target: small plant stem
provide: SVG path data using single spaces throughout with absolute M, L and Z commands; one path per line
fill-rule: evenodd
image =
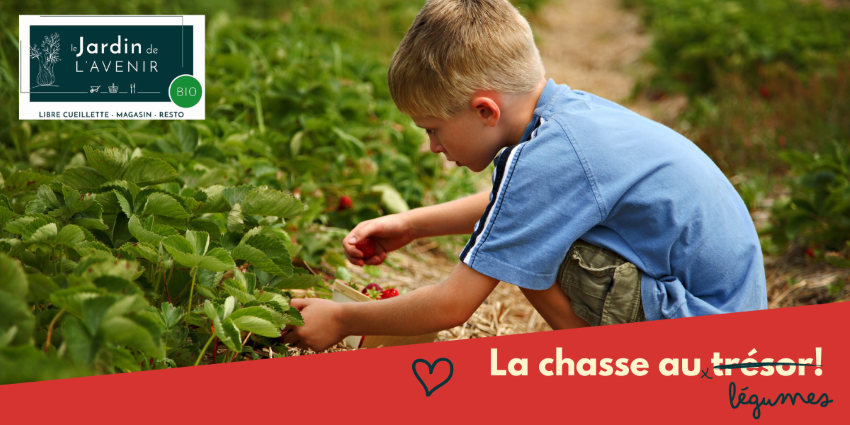
M 201 351 L 194 365 L 196 366 L 198 365 L 210 344 L 215 337 L 214 333 L 208 340 L 205 345 L 204 347 Z M 215 353 L 213 353 L 213 357 L 215 357 Z
M 46 353 L 48 351 L 50 344 L 52 333 L 54 326 L 58 319 L 65 311 L 64 307 L 56 316 L 52 319 L 47 332 L 47 337 L 43 351 Z
M 216 364 L 217 362 L 217 358 L 216 360 L 219 340 L 217 338 L 214 343 L 213 352 L 213 364 Z
M 245 340 L 242 343 L 242 347 L 244 347 L 251 335 L 251 332 L 249 332 L 246 336 Z M 240 351 L 236 353 L 235 353 L 233 357 L 230 361 L 230 362 L 234 361 L 237 356 L 242 352 Z
M 193 297 L 193 292 L 197 271 L 197 267 L 195 267 L 192 271 L 192 279 L 190 289 L 190 294 L 188 302 L 188 306 L 186 318 L 186 325 L 188 328 L 188 319 L 191 313 L 191 309 Z
M 168 283 L 166 280 L 165 275 L 165 271 L 163 271 L 163 278 L 164 290 L 169 302 L 169 303 L 173 305 L 168 288 Z M 173 273 L 173 267 L 171 271 L 169 274 L 169 281 Z

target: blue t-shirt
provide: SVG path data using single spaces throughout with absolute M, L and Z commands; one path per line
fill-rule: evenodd
M 740 196 L 716 165 L 691 141 L 667 127 L 602 98 L 549 81 L 539 99 L 534 115 L 519 144 L 504 148 L 494 161 L 493 187 L 488 205 L 459 259 L 478 272 L 521 287 L 539 290 L 548 288 L 555 283 L 560 266 L 572 244 L 578 239 L 616 252 L 637 266 L 642 273 L 641 292 L 645 317 L 650 320 L 762 309 L 767 307 L 765 271 L 759 240 L 752 220 Z

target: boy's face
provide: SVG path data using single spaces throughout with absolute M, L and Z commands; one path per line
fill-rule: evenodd
M 500 149 L 506 145 L 501 131 L 492 124 L 492 117 L 487 117 L 488 111 L 472 108 L 467 108 L 456 117 L 448 120 L 432 117 L 411 117 L 416 125 L 426 130 L 430 141 L 430 150 L 435 153 L 444 153 L 449 161 L 453 161 L 459 166 L 465 166 L 475 172 L 483 171 L 492 161 Z

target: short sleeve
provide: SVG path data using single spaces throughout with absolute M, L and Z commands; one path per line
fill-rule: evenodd
M 539 290 L 549 288 L 556 280 L 558 269 L 573 242 L 602 221 L 603 214 L 593 182 L 592 175 L 575 144 L 571 142 L 560 123 L 553 120 L 540 125 L 531 140 L 504 149 L 495 162 L 494 181 L 489 203 L 459 259 L 478 272 L 524 288 Z

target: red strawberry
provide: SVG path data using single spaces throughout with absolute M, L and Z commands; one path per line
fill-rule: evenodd
M 377 284 L 375 283 L 369 283 L 362 291 L 363 294 L 368 295 L 368 291 L 370 290 L 374 290 L 380 292 L 384 290 Z
M 367 238 L 362 241 L 356 244 L 355 243 L 355 247 L 363 253 L 363 260 L 373 257 L 375 254 L 375 241 L 371 238 Z
M 353 205 L 351 198 L 347 196 L 343 196 L 339 199 L 338 204 L 338 211 L 342 211 L 348 209 L 352 209 Z
M 815 258 L 815 253 L 813 249 L 812 248 L 808 248 L 805 250 L 805 254 L 810 258 Z
M 766 86 L 762 85 L 760 85 L 759 88 L 759 92 L 761 96 L 765 99 L 767 99 L 770 97 L 770 93 Z
M 394 288 L 390 288 L 385 290 L 382 292 L 382 299 L 385 299 L 394 297 L 399 295 L 399 292 Z

